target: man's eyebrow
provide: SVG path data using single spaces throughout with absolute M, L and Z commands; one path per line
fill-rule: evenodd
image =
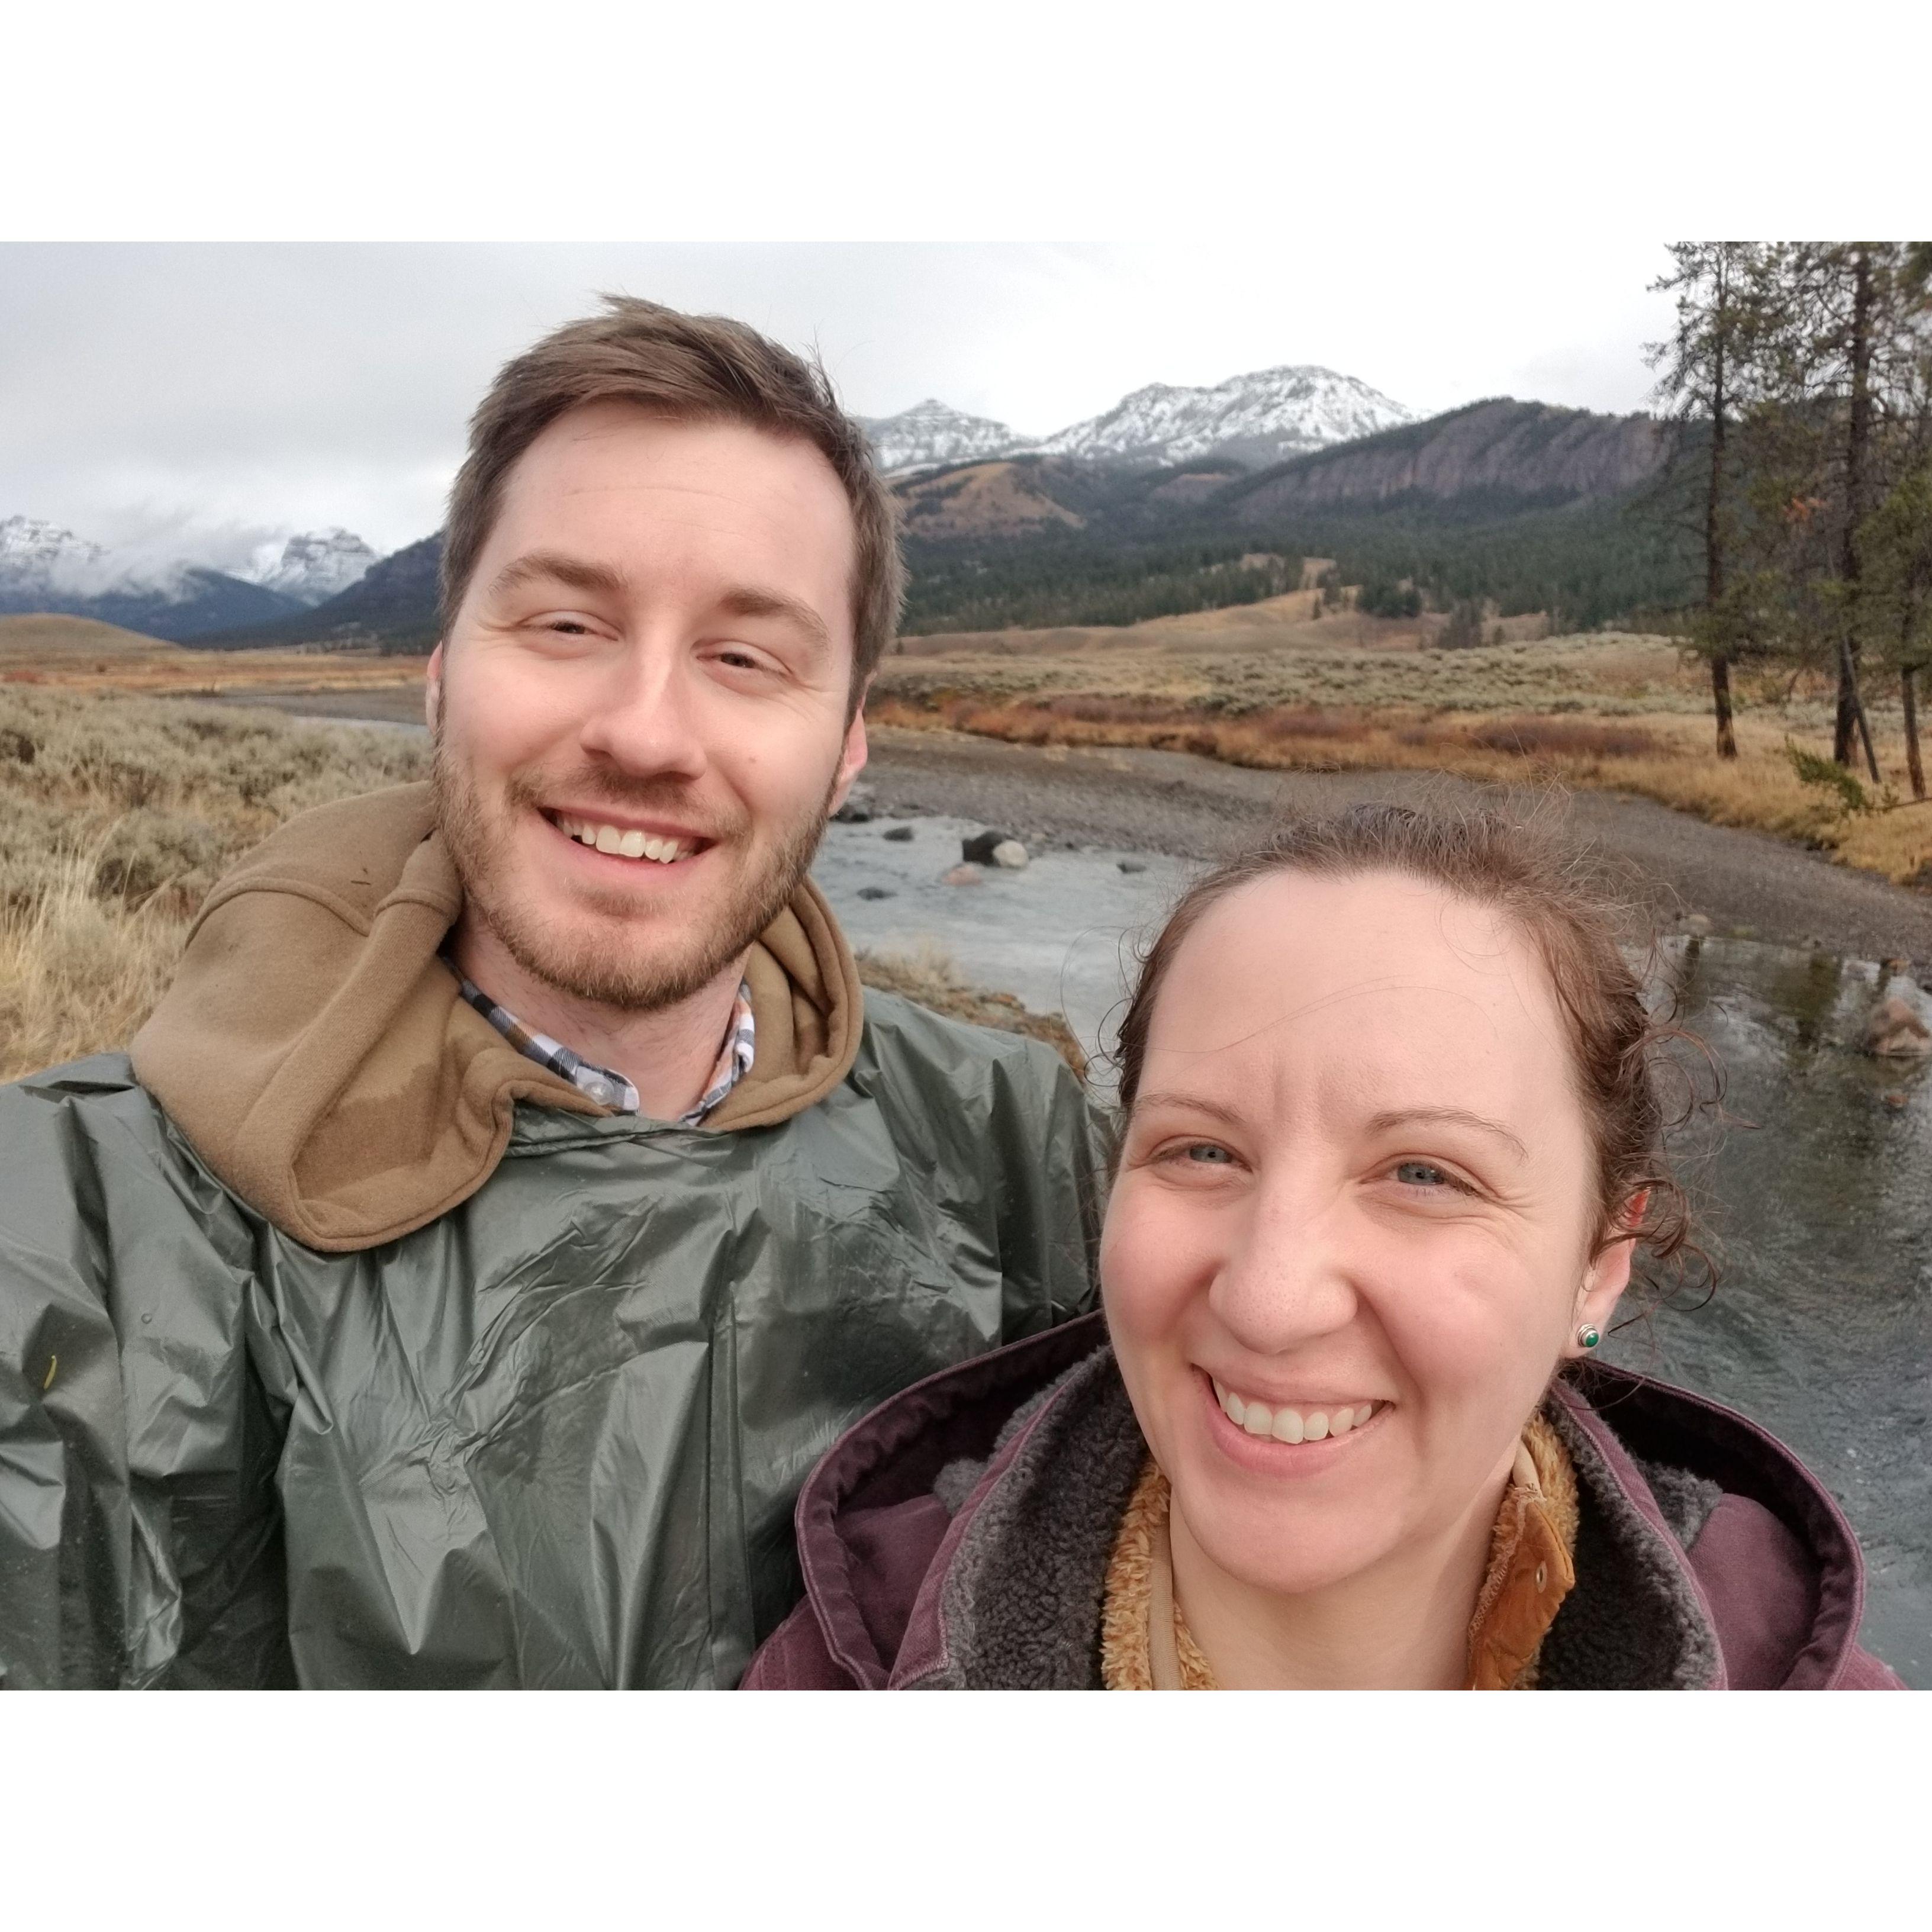
M 605 566 L 555 551 L 533 551 L 514 560 L 497 574 L 490 586 L 492 592 L 500 594 L 539 578 L 554 581 L 570 588 L 611 595 L 625 595 L 630 586 L 623 574 Z
M 722 595 L 716 607 L 725 615 L 746 618 L 773 617 L 787 620 L 799 628 L 814 645 L 829 650 L 832 642 L 830 630 L 819 613 L 805 602 L 775 590 L 749 586 L 736 587 Z
M 1384 1112 L 1372 1117 L 1368 1124 L 1371 1132 L 1383 1132 L 1414 1122 L 1460 1125 L 1474 1129 L 1506 1142 L 1521 1159 L 1528 1159 L 1527 1149 L 1518 1137 L 1501 1123 L 1468 1110 L 1455 1108 L 1418 1108 Z

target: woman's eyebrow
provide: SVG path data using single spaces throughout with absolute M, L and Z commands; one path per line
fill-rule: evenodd
M 1502 1124 L 1466 1109 L 1454 1108 L 1412 1108 L 1382 1112 L 1373 1116 L 1367 1124 L 1371 1132 L 1379 1132 L 1415 1122 L 1459 1125 L 1474 1129 L 1506 1142 L 1520 1159 L 1528 1160 L 1528 1151 L 1522 1141 Z
M 1186 1094 L 1168 1093 L 1152 1093 L 1136 1096 L 1132 1108 L 1136 1114 L 1144 1108 L 1165 1106 L 1206 1115 L 1231 1126 L 1240 1126 L 1244 1120 L 1238 1109 L 1215 1101 Z

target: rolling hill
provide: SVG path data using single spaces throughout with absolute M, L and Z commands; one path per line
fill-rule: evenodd
M 70 657 L 77 659 L 122 657 L 176 649 L 170 641 L 74 614 L 45 613 L 0 616 L 0 662 Z

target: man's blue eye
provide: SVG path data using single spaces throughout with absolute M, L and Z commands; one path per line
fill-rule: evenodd
M 1210 1144 L 1193 1144 L 1186 1149 L 1186 1156 L 1190 1160 L 1207 1164 L 1221 1164 L 1230 1161 L 1232 1157 L 1226 1149 Z
M 1440 1168 L 1430 1164 L 1418 1161 L 1406 1161 L 1399 1164 L 1395 1172 L 1398 1180 L 1406 1184 L 1432 1187 L 1451 1186 L 1448 1176 Z

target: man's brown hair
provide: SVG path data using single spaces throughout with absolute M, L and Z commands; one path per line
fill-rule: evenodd
M 808 442 L 826 458 L 844 489 L 855 523 L 856 551 L 852 594 L 854 647 L 850 704 L 856 711 L 865 684 L 893 639 L 905 584 L 895 502 L 876 470 L 864 432 L 839 407 L 824 370 L 729 317 L 690 315 L 633 297 L 604 296 L 604 312 L 562 326 L 505 365 L 472 417 L 468 452 L 452 488 L 440 571 L 441 629 L 446 638 L 498 513 L 505 481 L 515 463 L 549 423 L 572 409 L 601 401 L 623 401 L 673 420 L 719 419 Z

